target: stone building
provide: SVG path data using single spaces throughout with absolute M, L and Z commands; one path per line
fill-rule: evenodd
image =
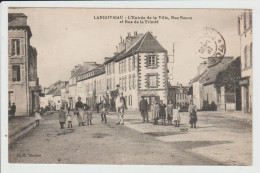
M 167 100 L 168 85 L 167 69 L 167 65 L 168 59 L 167 52 L 160 44 L 154 36 L 149 32 L 143 34 L 139 34 L 135 31 L 133 36 L 129 32 L 127 37 L 119 43 L 119 52 L 106 63 L 106 74 L 109 74 L 107 80 L 109 84 L 108 88 L 114 91 L 116 84 L 119 84 L 121 92 L 122 92 L 126 100 L 128 108 L 131 110 L 137 110 L 139 106 L 139 102 L 142 96 L 148 101 L 149 105 L 155 100 L 163 100 L 166 104 Z M 112 70 L 110 70 L 109 66 L 111 63 L 115 65 L 111 65 Z M 113 78 L 109 77 L 113 75 Z
M 252 113 L 252 99 L 253 89 L 252 84 L 253 86 L 252 67 L 252 10 L 244 10 L 244 11 L 238 18 L 238 32 L 240 36 L 240 42 L 241 48 L 240 46 L 241 60 L 241 75 L 240 86 L 241 84 L 242 110 L 246 113 Z
M 27 25 L 27 17 L 22 13 L 9 13 L 8 16 L 8 78 L 8 89 L 9 109 L 12 103 L 16 103 L 16 115 L 19 116 L 30 115 L 36 107 L 40 107 L 40 102 L 39 97 L 41 92 L 41 88 L 39 84 L 39 79 L 37 75 L 37 52 L 35 48 L 30 45 L 30 39 L 32 35 L 31 31 L 30 26 Z

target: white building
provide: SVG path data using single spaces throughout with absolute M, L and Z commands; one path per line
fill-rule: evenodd
M 238 18 L 238 27 L 240 38 L 241 48 L 240 46 L 241 60 L 241 79 L 240 83 L 241 87 L 242 107 L 242 111 L 246 113 L 252 113 L 252 98 L 253 90 L 252 85 L 253 81 L 252 74 L 252 10 L 244 10 L 244 11 Z

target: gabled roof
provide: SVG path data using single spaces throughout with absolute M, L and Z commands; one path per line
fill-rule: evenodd
M 126 52 L 122 51 L 115 60 L 116 62 L 121 60 L 135 53 L 145 53 L 162 52 L 167 52 L 159 43 L 149 31 L 138 41 L 128 50 Z
M 204 84 L 205 85 L 207 85 L 213 83 L 215 81 L 218 74 L 220 72 L 226 69 L 230 63 L 231 61 L 232 63 L 233 57 L 224 57 L 221 62 L 220 62 L 216 65 L 207 69 L 207 72 L 201 77 L 200 82 Z

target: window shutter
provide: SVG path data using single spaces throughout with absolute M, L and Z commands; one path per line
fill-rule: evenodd
M 21 39 L 20 40 L 20 55 L 24 55 L 24 52 L 25 48 L 24 50 L 25 46 L 25 42 L 23 38 Z
M 244 12 L 244 18 L 243 16 L 244 22 L 244 32 L 245 32 L 247 28 L 246 21 L 246 12 Z
M 238 32 L 239 36 L 241 32 L 240 29 L 240 17 L 238 17 Z
M 12 65 L 9 65 L 8 68 L 8 80 L 11 81 L 12 81 Z
M 11 56 L 11 39 L 8 39 L 8 55 Z
M 20 72 L 21 76 L 21 81 L 24 82 L 25 82 L 25 66 L 24 65 L 20 65 L 21 73 Z

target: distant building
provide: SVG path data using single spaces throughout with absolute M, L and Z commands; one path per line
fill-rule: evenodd
M 40 106 L 39 96 L 41 92 L 41 88 L 39 84 L 39 79 L 37 75 L 37 52 L 35 48 L 30 45 L 30 39 L 32 35 L 31 31 L 30 26 L 27 25 L 27 17 L 22 13 L 9 13 L 8 16 L 8 63 L 8 78 L 9 82 L 8 85 L 8 89 L 9 109 L 12 103 L 16 103 L 16 115 L 19 116 L 30 115 L 36 107 Z
M 180 84 L 173 86 L 169 86 L 168 89 L 168 102 L 170 101 L 175 105 L 177 105 L 181 107 L 181 108 L 189 105 L 190 99 L 189 95 L 188 97 L 189 86 L 183 86 Z
M 58 110 L 62 107 L 60 106 L 67 106 L 67 103 L 61 98 L 65 97 L 62 95 L 62 89 L 67 87 L 68 85 L 68 81 L 60 81 L 60 80 L 51 85 L 47 88 L 43 89 L 45 90 L 45 97 L 43 98 L 44 100 L 43 102 L 48 104 L 44 106 L 49 106 L 50 108 L 50 110 Z M 67 92 L 67 96 L 68 98 L 68 94 Z
M 83 68 L 80 64 L 76 66 L 75 66 L 73 70 L 71 72 L 71 76 L 70 76 L 68 88 L 69 88 L 69 102 L 68 106 L 71 108 L 74 108 L 77 101 L 77 80 L 80 73 L 82 72 Z
M 244 10 L 244 11 L 238 18 L 238 32 L 240 36 L 240 42 L 241 48 L 240 46 L 241 60 L 241 78 L 240 82 L 241 88 L 242 106 L 242 110 L 246 113 L 252 113 L 252 99 L 253 89 L 252 85 L 253 81 L 252 72 L 252 24 L 252 10 Z

